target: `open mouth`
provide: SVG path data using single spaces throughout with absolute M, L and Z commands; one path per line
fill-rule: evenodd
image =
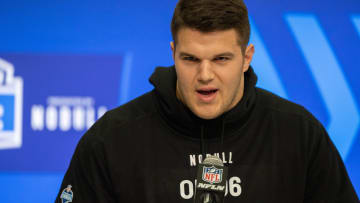
M 218 90 L 219 89 L 209 89 L 211 88 L 207 89 L 203 88 L 204 89 L 200 89 L 196 90 L 197 94 L 197 95 L 200 100 L 201 101 L 205 103 L 210 103 L 215 100 Z
M 204 95 L 210 95 L 217 92 L 219 90 L 216 89 L 212 89 L 214 90 L 197 90 L 198 93 Z

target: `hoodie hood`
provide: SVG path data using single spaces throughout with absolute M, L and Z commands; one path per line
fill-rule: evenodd
M 151 84 L 155 87 L 156 102 L 161 116 L 162 116 L 169 126 L 179 133 L 193 138 L 200 139 L 201 132 L 201 128 L 203 128 L 203 132 L 205 139 L 220 138 L 223 130 L 225 131 L 224 137 L 232 134 L 241 128 L 246 123 L 255 103 L 256 96 L 255 91 L 255 87 L 257 80 L 257 78 L 251 66 L 245 74 L 244 94 L 242 98 L 235 107 L 216 118 L 208 120 L 198 117 L 176 97 L 176 84 L 177 78 L 175 68 L 176 67 L 172 66 L 170 67 L 157 67 L 149 80 Z

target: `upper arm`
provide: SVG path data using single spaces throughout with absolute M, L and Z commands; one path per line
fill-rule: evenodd
M 73 202 L 85 202 L 83 203 L 100 202 L 109 203 L 114 202 L 114 195 L 112 191 L 112 187 L 111 180 L 107 166 L 104 146 L 102 140 L 88 132 L 82 137 L 77 146 L 69 167 L 64 177 L 59 193 L 55 202 L 61 202 L 61 194 L 64 193 L 64 189 L 70 185 L 73 195 Z
M 349 178 L 344 164 L 339 153 L 324 128 L 320 124 L 314 127 L 313 132 L 310 138 L 309 151 L 307 175 L 306 177 L 305 202 L 309 203 L 312 202 L 337 202 L 358 203 L 359 201 L 352 184 Z

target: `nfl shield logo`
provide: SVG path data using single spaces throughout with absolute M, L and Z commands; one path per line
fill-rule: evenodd
M 218 183 L 222 182 L 223 169 L 219 169 L 213 166 L 212 167 L 208 167 L 204 166 L 203 169 L 202 179 L 206 182 L 211 183 L 211 184 Z
M 70 185 L 68 185 L 67 188 L 64 189 L 60 197 L 60 198 L 62 201 L 62 203 L 68 203 L 72 202 L 73 198 L 73 193 L 71 189 L 73 187 Z

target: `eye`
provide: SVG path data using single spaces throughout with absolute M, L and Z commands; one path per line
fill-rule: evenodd
M 198 58 L 191 56 L 186 56 L 182 57 L 182 60 L 193 62 L 197 62 L 200 60 Z
M 230 60 L 230 58 L 228 57 L 222 56 L 220 56 L 213 59 L 215 61 L 224 62 Z

